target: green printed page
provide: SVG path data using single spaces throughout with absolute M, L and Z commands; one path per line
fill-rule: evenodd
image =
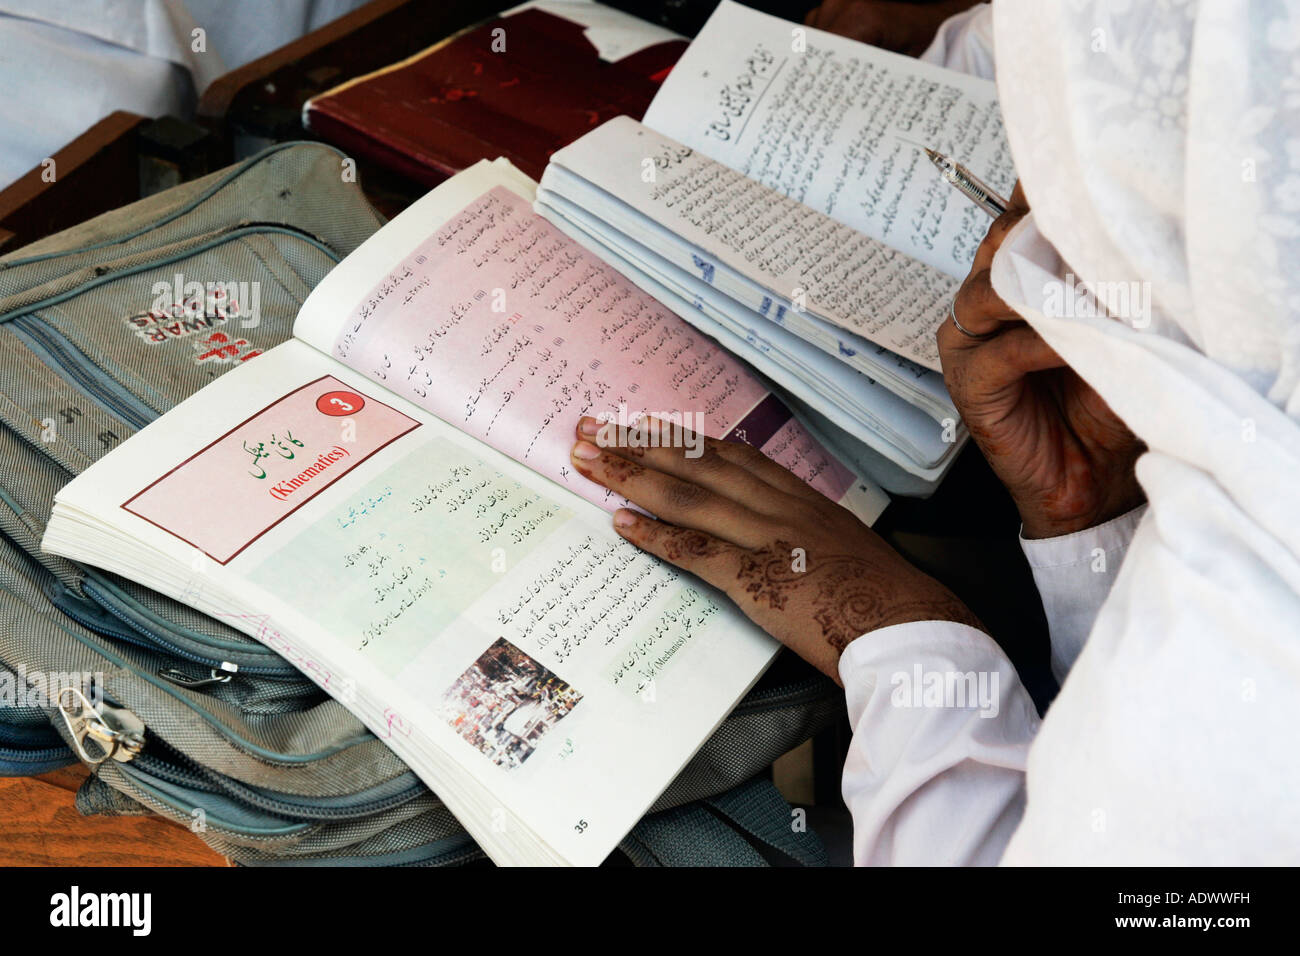
M 467 449 L 442 437 L 433 436 L 393 462 L 385 472 L 302 530 L 294 540 L 265 561 L 259 575 L 267 588 L 287 595 L 308 586 L 318 613 L 355 635 L 354 647 L 390 677 L 397 677 L 430 643 L 430 636 L 446 630 L 466 612 L 487 585 L 501 579 L 507 567 L 527 558 L 573 515 L 571 509 L 512 479 Z M 333 584 L 329 589 L 316 589 L 314 583 L 323 572 Z M 327 554 L 335 560 L 322 567 Z

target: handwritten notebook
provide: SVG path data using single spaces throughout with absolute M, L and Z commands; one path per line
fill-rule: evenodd
M 573 238 L 616 263 L 634 280 L 827 419 L 913 475 L 936 480 L 951 463 L 966 436 L 943 384 L 934 337 L 989 225 L 988 218 L 939 178 L 917 144 L 938 148 L 968 166 L 997 189 L 1009 192 L 1015 177 L 993 84 L 762 14 L 724 0 L 664 83 L 642 121 L 615 117 L 554 155 L 542 178 L 536 208 Z
M 126 441 L 59 491 L 43 548 L 124 575 L 232 624 L 279 651 L 355 713 L 428 783 L 495 862 L 597 864 L 609 854 L 770 663 L 778 646 L 717 592 L 621 540 L 608 515 L 622 501 L 569 469 L 578 416 L 679 412 L 712 436 L 749 441 L 869 522 L 881 512 L 886 497 L 832 454 L 740 362 L 532 211 L 536 185 L 504 160 L 479 163 L 433 190 L 347 257 L 312 291 L 295 322 L 294 338 L 224 375 Z M 193 488 L 205 488 L 204 507 L 193 506 Z

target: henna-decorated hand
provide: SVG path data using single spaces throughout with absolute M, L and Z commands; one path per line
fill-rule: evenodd
M 625 539 L 721 589 L 759 626 L 838 682 L 838 660 L 846 645 L 868 631 L 911 621 L 950 620 L 981 627 L 974 615 L 946 588 L 911 565 L 857 518 L 748 445 L 705 438 L 701 454 L 690 458 L 687 449 L 699 449 L 698 439 L 679 443 L 686 447 L 647 447 L 640 427 L 629 431 L 586 416 L 579 422 L 571 459 L 579 472 L 657 516 L 658 521 L 624 508 L 614 514 L 614 527 Z M 672 427 L 652 419 L 645 424 L 662 437 L 671 435 Z

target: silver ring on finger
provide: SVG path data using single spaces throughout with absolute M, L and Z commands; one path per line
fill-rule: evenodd
M 975 333 L 965 328 L 958 320 L 955 311 L 955 298 L 950 302 L 949 317 L 957 330 L 969 338 L 977 340 L 986 340 L 995 336 L 999 330 L 995 329 L 985 333 Z

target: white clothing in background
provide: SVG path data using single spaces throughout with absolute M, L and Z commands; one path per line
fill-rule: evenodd
M 1300 724 L 1300 138 L 1300 3 L 1229 0 L 1070 3 L 997 0 L 993 9 L 999 94 L 1014 159 L 1032 212 L 1008 235 L 993 262 L 993 286 L 1106 401 L 1150 448 L 1137 465 L 1148 502 L 1085 642 L 1078 633 L 1100 591 L 1077 558 L 1095 546 L 1117 555 L 1129 530 L 1124 523 L 1026 547 L 1052 621 L 1053 661 L 1071 668 L 1037 735 L 1018 684 L 1007 690 L 1006 660 L 988 638 L 958 624 L 933 622 L 871 632 L 849 646 L 840 665 L 857 731 L 845 776 L 859 862 L 991 862 L 1050 864 L 1293 864 L 1300 859 L 1300 763 L 1295 759 L 1294 728 Z M 888 682 L 920 661 L 922 666 L 999 673 L 1003 698 L 997 716 L 984 718 L 972 709 L 889 706 Z M 1081 281 L 1087 281 L 1106 314 L 1090 316 Z
M 203 89 L 215 78 L 273 50 L 363 4 L 362 0 L 47 0 L 0 0 L 0 189 L 27 172 L 116 109 L 152 117 L 167 114 L 188 117 Z M 201 44 L 196 44 L 195 29 L 202 29 Z

